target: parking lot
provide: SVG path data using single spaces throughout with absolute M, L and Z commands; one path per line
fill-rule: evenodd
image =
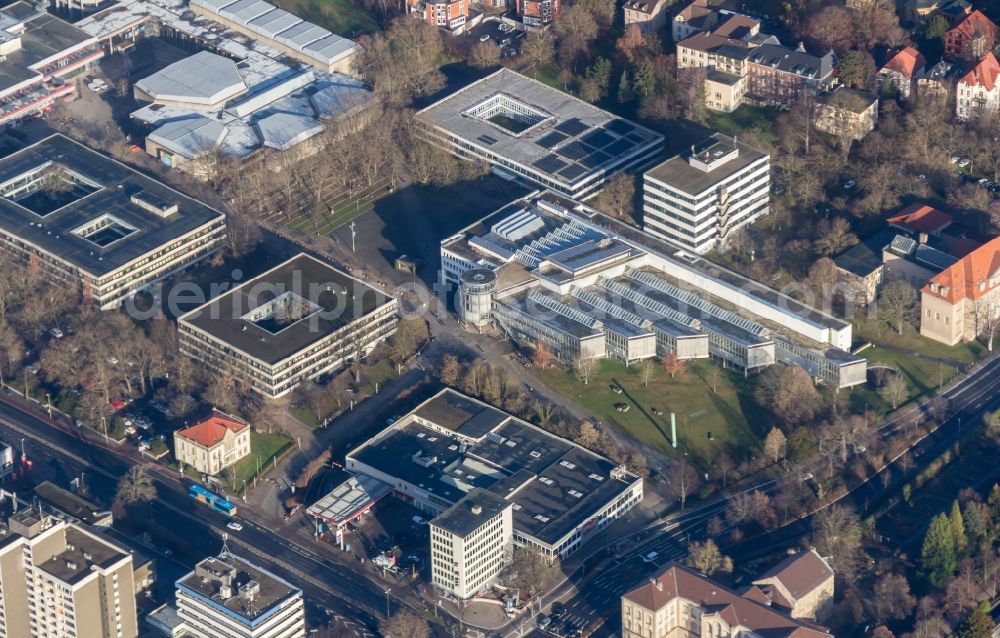
M 467 40 L 470 47 L 480 41 L 491 41 L 501 47 L 501 57 L 513 57 L 519 54 L 525 32 L 514 28 L 511 23 L 504 22 L 496 18 L 489 18 L 467 31 L 463 38 Z

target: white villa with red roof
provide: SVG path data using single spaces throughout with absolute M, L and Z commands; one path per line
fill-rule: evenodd
M 901 97 L 908 98 L 915 83 L 924 73 L 926 65 L 926 59 L 919 51 L 912 47 L 907 46 L 896 53 L 880 70 L 877 77 L 880 93 L 890 90 L 896 90 Z
M 248 424 L 220 412 L 214 412 L 208 419 L 174 433 L 174 444 L 175 456 L 178 461 L 206 474 L 215 475 L 250 454 L 250 428 Z
M 970 341 L 978 335 L 993 332 L 999 323 L 1000 307 L 1000 238 L 995 238 L 973 251 L 933 278 L 921 291 L 921 309 L 920 334 L 948 345 L 954 345 L 961 341 Z
M 993 53 L 989 52 L 969 71 L 958 81 L 956 96 L 956 114 L 959 119 L 968 119 L 974 117 L 979 113 L 996 113 L 1000 107 L 1000 65 Z

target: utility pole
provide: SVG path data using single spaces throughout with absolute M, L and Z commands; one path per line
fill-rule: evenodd
M 46 402 L 47 406 L 48 416 L 51 421 L 52 417 L 52 409 L 50 393 L 46 392 Z
M 352 248 L 352 253 L 355 252 L 355 239 L 356 235 L 355 226 L 355 221 L 351 221 L 349 228 L 351 232 Z

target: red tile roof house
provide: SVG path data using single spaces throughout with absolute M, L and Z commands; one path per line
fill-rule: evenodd
M 886 220 L 890 226 L 915 235 L 922 233 L 932 236 L 939 237 L 944 229 L 950 226 L 953 220 L 951 215 L 925 204 L 915 203 L 908 206 Z
M 790 638 L 832 638 L 826 629 L 805 620 L 793 618 L 768 603 L 767 595 L 758 587 L 752 587 L 741 595 L 684 566 L 675 564 L 669 566 L 647 582 L 626 593 L 622 598 L 622 638 L 663 638 L 682 635 L 700 637 L 750 635 Z
M 980 113 L 996 113 L 1000 108 L 1000 64 L 991 51 L 981 59 L 978 64 L 962 77 L 957 83 L 956 98 L 956 116 L 960 119 L 969 119 Z
M 910 96 L 913 87 L 917 81 L 924 73 L 926 66 L 926 59 L 917 49 L 908 46 L 899 51 L 889 59 L 878 73 L 877 80 L 880 94 L 884 94 L 890 91 L 896 91 L 900 97 L 906 98 Z
M 985 334 L 992 340 L 992 333 L 997 327 L 1000 310 L 1000 238 L 995 238 L 973 251 L 931 279 L 921 291 L 921 312 L 920 331 L 921 335 L 948 345 L 954 345 L 961 341 L 971 341 L 981 334 Z
M 174 433 L 174 451 L 177 461 L 203 473 L 213 475 L 217 474 L 246 456 L 250 454 L 250 426 L 246 423 L 220 412 L 214 412 L 208 419 Z
M 768 604 L 781 608 L 793 618 L 814 620 L 832 605 L 834 593 L 834 572 L 827 562 L 813 549 L 791 555 L 753 582 L 754 587 L 766 596 Z
M 957 24 L 945 33 L 945 54 L 954 58 L 979 59 L 993 48 L 997 33 L 997 26 L 979 10 L 974 10 Z

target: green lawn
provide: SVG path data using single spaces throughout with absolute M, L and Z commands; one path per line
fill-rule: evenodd
M 754 128 L 767 132 L 773 136 L 775 128 L 775 118 L 778 112 L 776 109 L 742 105 L 731 113 L 708 112 L 706 123 L 708 127 L 722 132 L 728 135 L 737 135 L 745 130 Z
M 757 453 L 764 435 L 770 426 L 770 417 L 755 402 L 743 377 L 722 369 L 716 394 L 707 381 L 709 372 L 716 365 L 705 360 L 690 362 L 686 370 L 671 379 L 657 363 L 647 388 L 643 383 L 637 366 L 629 368 L 610 360 L 604 360 L 599 364 L 588 385 L 584 385 L 575 373 L 559 369 L 539 371 L 539 376 L 548 386 L 581 405 L 605 423 L 613 425 L 642 441 L 676 457 L 688 452 L 699 467 L 707 468 L 715 457 L 724 451 L 738 461 Z M 679 447 L 675 450 L 670 443 L 670 411 L 676 414 Z M 614 406 L 617 402 L 630 404 L 629 412 L 621 413 Z M 614 383 L 625 391 L 620 395 L 610 390 Z M 662 417 L 653 412 L 654 407 L 663 412 Z M 709 431 L 714 440 L 708 440 Z
M 351 38 L 363 33 L 373 33 L 381 29 L 379 18 L 375 15 L 350 0 L 281 0 L 275 4 L 281 8 L 291 12 L 303 19 L 311 21 L 339 35 Z
M 241 490 L 245 482 L 250 483 L 256 474 L 259 466 L 262 472 L 271 461 L 271 459 L 279 454 L 293 442 L 287 437 L 280 434 L 270 434 L 254 432 L 251 436 L 251 454 L 237 462 L 235 466 L 235 485 Z M 228 473 L 224 473 L 226 477 L 224 480 L 229 481 Z

